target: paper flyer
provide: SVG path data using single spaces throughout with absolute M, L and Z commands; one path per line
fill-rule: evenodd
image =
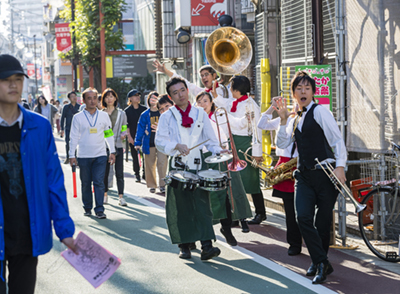
M 81 231 L 75 240 L 75 243 L 79 251 L 79 255 L 76 255 L 72 250 L 68 249 L 61 253 L 61 254 L 78 272 L 96 288 L 109 279 L 117 269 L 121 263 L 121 260 L 93 240 Z

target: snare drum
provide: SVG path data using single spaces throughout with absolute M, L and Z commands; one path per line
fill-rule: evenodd
M 199 188 L 208 191 L 218 191 L 223 190 L 227 188 L 229 179 L 226 174 L 216 170 L 208 169 L 210 170 L 206 170 L 200 171 L 198 172 L 199 180 Z
M 173 170 L 168 173 L 164 180 L 166 184 L 173 188 L 185 191 L 193 191 L 197 188 L 199 181 L 199 177 L 195 174 L 185 171 L 177 170 Z

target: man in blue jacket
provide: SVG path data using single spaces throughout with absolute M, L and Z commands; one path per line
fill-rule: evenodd
M 74 242 L 73 236 L 75 228 L 72 220 L 69 215 L 63 174 L 57 153 L 50 123 L 42 116 L 27 110 L 17 104 L 22 93 L 25 74 L 19 61 L 11 55 L 1 54 L 0 60 L 0 207 L 0 293 L 6 293 L 6 264 L 8 269 L 8 285 L 9 293 L 34 293 L 38 255 L 44 254 L 50 251 L 52 247 L 52 221 L 57 237 L 68 247 L 77 252 Z

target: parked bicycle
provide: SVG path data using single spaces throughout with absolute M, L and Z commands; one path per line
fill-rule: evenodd
M 374 164 L 369 163 L 362 168 L 362 177 L 371 184 L 371 191 L 361 200 L 361 205 L 367 205 L 366 209 L 358 213 L 359 227 L 362 237 L 370 250 L 378 257 L 386 261 L 393 262 L 400 262 L 400 247 L 399 243 L 400 233 L 400 211 L 399 186 L 400 146 L 392 142 L 392 152 L 388 155 L 382 155 L 376 159 Z

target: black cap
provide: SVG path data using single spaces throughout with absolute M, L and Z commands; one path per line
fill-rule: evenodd
M 127 95 L 127 99 L 128 98 L 130 97 L 138 94 L 141 95 L 141 94 L 138 90 L 134 89 L 133 89 L 130 91 L 129 92 Z
M 13 56 L 6 54 L 1 54 L 0 57 L 0 79 L 4 79 L 9 77 L 15 74 L 21 74 L 27 77 L 28 79 L 28 77 L 23 70 L 23 69 L 20 62 Z

